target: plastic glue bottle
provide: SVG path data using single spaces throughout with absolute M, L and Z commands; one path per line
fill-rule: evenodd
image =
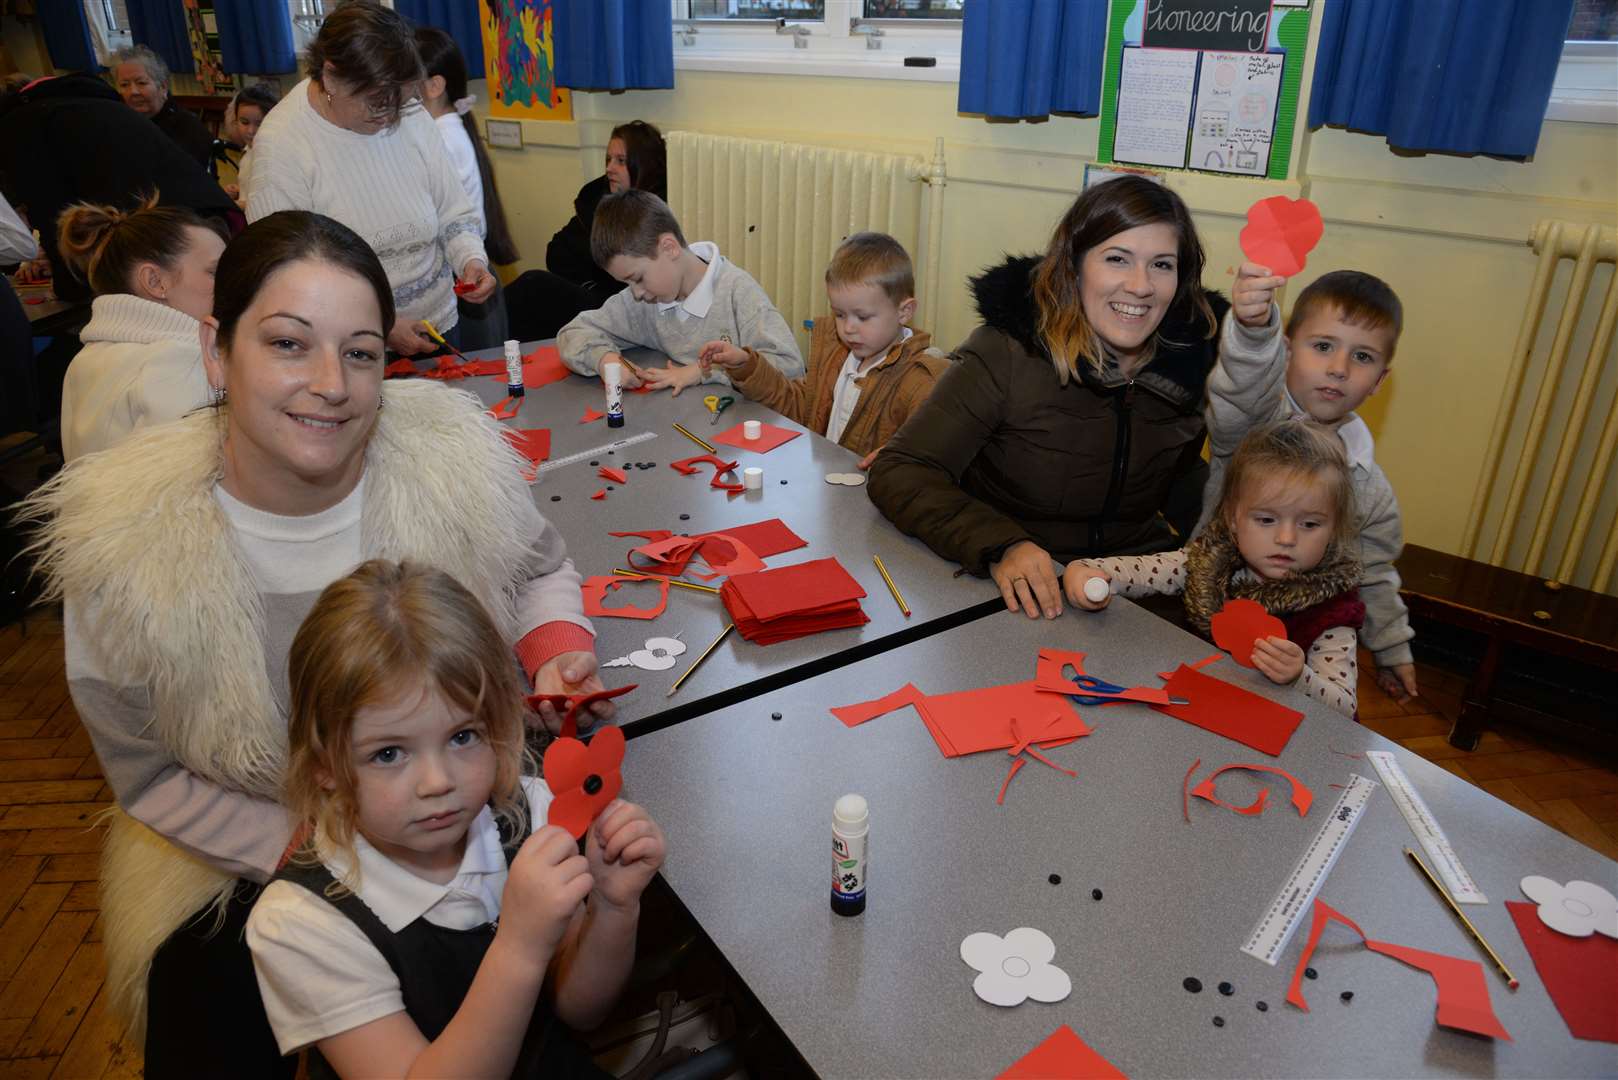
M 621 386 L 623 367 L 620 363 L 608 363 L 602 369 L 602 375 L 606 390 L 607 418 L 607 427 L 616 428 L 623 427 L 625 422 Z
M 523 397 L 525 392 L 522 359 L 519 342 L 515 340 L 508 340 L 503 343 L 507 378 L 507 395 L 512 398 Z
M 869 824 L 869 812 L 866 798 L 857 794 L 847 794 L 835 801 L 833 817 L 833 871 L 830 903 L 833 913 L 845 916 L 853 916 L 864 912 L 866 904 L 866 882 L 868 867 L 867 847 Z

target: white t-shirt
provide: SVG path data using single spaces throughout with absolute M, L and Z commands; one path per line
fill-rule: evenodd
M 264 890 L 250 914 L 246 931 L 266 1012 L 282 1055 L 405 1010 L 398 977 L 362 930 L 333 905 L 292 882 L 274 881 Z M 356 868 L 340 853 L 328 850 L 317 838 L 317 851 L 336 879 L 345 883 L 390 931 L 398 932 L 418 918 L 448 929 L 472 929 L 497 919 L 508 870 L 493 813 L 485 806 L 469 828 L 465 852 L 457 876 L 444 886 L 423 880 L 386 857 L 361 837 L 355 836 Z M 541 778 L 523 778 L 532 830 L 544 824 L 552 794 Z
M 861 361 L 851 351 L 847 356 L 835 386 L 833 401 L 825 438 L 833 442 L 839 442 L 846 427 L 853 414 L 861 392 L 855 380 L 860 374 Z M 901 338 L 889 350 L 900 345 L 914 334 L 909 327 L 902 327 Z
M 487 224 L 483 212 L 484 201 L 482 180 L 477 161 L 475 149 L 460 114 L 452 112 L 435 118 L 435 123 L 449 156 L 452 165 L 471 204 L 478 221 L 479 235 L 487 238 Z

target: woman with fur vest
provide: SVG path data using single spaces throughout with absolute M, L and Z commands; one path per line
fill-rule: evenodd
M 72 695 L 118 803 L 103 851 L 101 882 L 109 992 L 118 1011 L 145 1039 L 147 1075 L 234 1075 L 291 1076 L 295 1062 L 279 1059 L 242 934 L 247 912 L 293 840 L 293 822 L 281 799 L 287 744 L 287 650 L 299 624 L 323 588 L 369 558 L 410 559 L 446 570 L 486 606 L 539 691 L 565 693 L 599 689 L 591 628 L 582 614 L 580 582 L 558 533 L 535 509 L 516 455 L 471 395 L 429 382 L 383 384 L 384 341 L 395 314 L 388 278 L 376 255 L 352 230 L 322 215 L 286 210 L 259 220 L 229 246 L 218 264 L 213 312 L 201 331 L 204 362 L 217 407 L 134 434 L 120 452 L 76 461 L 32 498 L 24 513 L 42 524 L 38 563 L 64 605 L 67 674 Z
M 971 281 L 982 323 L 958 349 L 930 397 L 885 447 L 870 469 L 869 497 L 893 523 L 974 574 L 992 576 L 1009 610 L 1053 619 L 1062 613 L 1062 594 L 1054 561 L 1096 555 L 1161 551 L 1178 545 L 1164 512 L 1180 479 L 1200 471 L 1206 379 L 1216 360 L 1218 324 L 1229 304 L 1201 287 L 1204 253 L 1185 203 L 1168 188 L 1141 177 L 1122 177 L 1084 191 L 1057 226 L 1044 257 L 1012 257 Z

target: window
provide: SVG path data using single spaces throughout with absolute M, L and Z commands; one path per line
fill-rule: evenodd
M 1572 20 L 1546 115 L 1546 119 L 1618 124 L 1618 0 L 1576 0 Z
M 94 53 L 99 63 L 106 66 L 112 51 L 134 45 L 129 29 L 129 20 L 124 0 L 83 0 Z
M 127 33 L 129 29 L 129 20 L 124 0 L 97 0 L 97 4 L 107 29 L 113 33 Z
M 676 68 L 697 70 L 868 77 L 955 82 L 959 76 L 960 40 L 964 0 L 669 0 L 673 6 Z

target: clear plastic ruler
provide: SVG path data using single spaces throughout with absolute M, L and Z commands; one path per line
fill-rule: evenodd
M 557 468 L 587 460 L 598 458 L 607 454 L 657 437 L 657 432 L 649 432 L 638 433 L 596 448 L 556 458 L 549 459 L 539 465 L 536 471 L 536 477 Z
M 1399 811 L 1411 829 L 1452 898 L 1461 904 L 1487 904 L 1487 898 L 1461 863 L 1442 829 L 1392 753 L 1387 751 L 1368 751 L 1364 754 L 1377 771 Z
M 1356 826 L 1378 784 L 1357 774 L 1351 774 L 1349 781 L 1330 813 L 1242 947 L 1240 951 L 1274 967 L 1314 899 Z

